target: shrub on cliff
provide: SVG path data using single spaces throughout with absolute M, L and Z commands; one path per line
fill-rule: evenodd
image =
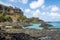
M 12 18 L 9 16 L 5 16 L 5 20 L 9 22 L 12 22 Z

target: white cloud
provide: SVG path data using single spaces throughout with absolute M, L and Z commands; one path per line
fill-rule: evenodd
M 51 5 L 47 6 L 45 5 L 43 5 L 41 6 L 42 10 L 47 11 L 54 12 L 58 12 L 59 11 L 59 7 L 55 5 Z
M 56 21 L 60 20 L 60 14 L 59 13 L 51 12 L 44 12 L 40 13 L 40 14 L 39 18 L 45 21 Z
M 60 14 L 59 13 L 51 12 L 52 13 L 47 12 L 43 12 L 42 15 L 46 16 L 50 17 L 48 16 L 52 17 L 56 17 L 56 18 L 60 17 Z
M 60 14 L 56 13 L 50 13 L 50 16 L 55 17 L 60 17 Z
M 9 0 L 12 2 L 19 2 L 25 4 L 29 1 L 27 0 Z
M 28 1 L 29 0 L 19 0 L 24 4 L 26 4 Z
M 37 10 L 33 12 L 33 17 L 39 17 L 40 12 L 41 11 Z
M 0 3 L 1 4 L 2 4 L 6 6 L 14 6 L 11 4 L 2 2 L 1 0 Z
M 55 12 L 42 12 L 44 13 L 40 14 L 41 16 L 50 17 L 51 19 L 60 18 L 60 14 Z
M 46 15 L 46 12 L 44 12 L 40 15 Z
M 51 9 L 51 11 L 55 12 L 59 10 L 60 9 L 56 6 L 52 6 Z
M 32 1 L 30 4 L 30 8 L 35 9 L 42 6 L 44 4 L 44 0 L 40 0 L 36 1 Z
M 44 10 L 46 7 L 47 6 L 43 5 L 40 7 Z
M 27 13 L 30 13 L 32 11 L 29 9 L 25 9 L 26 14 Z

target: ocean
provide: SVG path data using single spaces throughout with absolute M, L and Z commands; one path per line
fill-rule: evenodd
M 60 28 L 60 22 L 51 22 L 47 24 L 49 24 L 54 25 L 48 28 Z M 31 29 L 29 28 L 36 29 L 44 29 L 42 27 L 38 27 L 42 24 L 33 24 L 30 26 L 24 28 L 28 28 Z
M 48 24 L 54 25 L 50 28 L 60 28 L 60 22 L 52 22 Z

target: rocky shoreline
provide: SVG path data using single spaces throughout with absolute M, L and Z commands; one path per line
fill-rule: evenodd
M 43 30 L 31 29 L 8 29 L 6 30 L 1 32 L 0 30 L 0 38 L 1 36 L 0 40 L 60 40 L 60 29 L 55 29 Z

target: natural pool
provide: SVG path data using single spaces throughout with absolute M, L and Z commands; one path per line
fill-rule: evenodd
M 33 24 L 30 26 L 25 27 L 25 28 L 29 28 L 30 30 L 30 28 L 37 29 L 42 29 L 42 28 L 38 26 L 42 25 L 40 24 L 36 23 L 38 24 Z

